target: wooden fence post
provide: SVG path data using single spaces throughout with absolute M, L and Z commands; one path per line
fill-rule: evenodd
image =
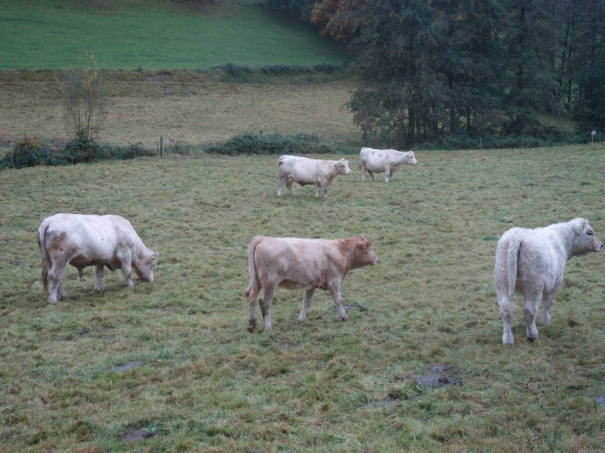
M 160 156 L 163 157 L 164 157 L 164 150 L 163 141 L 163 137 L 160 137 Z

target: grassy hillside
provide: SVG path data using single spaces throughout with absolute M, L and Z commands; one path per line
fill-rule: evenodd
M 605 308 L 604 253 L 570 260 L 564 284 L 553 302 L 551 326 L 539 328 L 540 338 L 535 344 L 525 341 L 522 313 L 517 309 L 513 327 L 517 345 L 503 348 L 492 275 L 497 237 L 514 225 L 534 227 L 585 215 L 601 240 L 605 239 L 605 214 L 600 202 L 605 181 L 601 169 L 603 145 L 547 149 L 461 152 L 417 152 L 418 166 L 405 168 L 390 184 L 361 182 L 356 159 L 351 159 L 352 176 L 338 176 L 327 200 L 313 198 L 314 188 L 295 188 L 299 197 L 277 197 L 276 159 L 215 157 L 150 159 L 76 166 L 2 171 L 0 182 L 0 442 L 4 452 L 45 451 L 242 451 L 422 452 L 465 451 L 599 451 L 605 443 L 605 410 L 593 399 L 605 392 L 603 359 Z M 297 324 L 303 293 L 278 290 L 272 311 L 273 332 L 248 334 L 244 291 L 248 283 L 246 245 L 253 235 L 341 238 L 361 234 L 372 240 L 381 264 L 351 272 L 343 286 L 343 302 L 363 308 L 342 324 L 327 293 L 318 291 L 304 327 Z M 92 269 L 79 281 L 75 268 L 68 270 L 63 284 L 71 299 L 47 307 L 41 284 L 36 231 L 43 217 L 59 212 L 118 213 L 130 219 L 147 246 L 161 253 L 152 285 L 137 281 L 135 290 L 126 289 L 122 275 L 106 272 L 103 295 L 95 295 Z M 426 374 L 429 366 L 452 364 L 451 372 L 464 385 L 430 389 L 419 386 L 413 378 Z M 131 428 L 156 432 L 155 437 L 123 445 L 121 437 Z M 138 359 L 145 364 L 121 374 L 111 368 Z M 370 401 L 397 401 L 392 408 L 364 407 Z
M 155 149 L 160 137 L 177 139 L 193 145 L 214 140 L 222 140 L 242 132 L 314 133 L 347 146 L 360 141 L 361 133 L 352 123 L 352 115 L 339 107 L 350 99 L 350 92 L 357 87 L 354 79 L 317 84 L 287 85 L 268 85 L 205 83 L 202 73 L 182 72 L 142 75 L 142 81 L 110 81 L 106 82 L 108 117 L 101 133 L 101 141 L 120 145 L 141 142 L 148 148 Z M 43 139 L 65 140 L 59 82 L 12 80 L 4 84 L 0 92 L 0 154 L 9 149 L 23 133 Z M 8 74 L 5 70 L 0 78 Z
M 163 0 L 99 0 L 83 2 L 72 0 L 25 0 L 17 2 L 10 0 L 0 0 L 0 68 L 72 68 L 84 57 L 85 49 L 93 52 L 102 67 L 132 69 L 141 66 L 146 69 L 171 68 L 195 68 L 215 66 L 230 62 L 238 64 L 315 64 L 323 62 L 344 63 L 352 59 L 334 42 L 320 38 L 310 26 L 294 19 L 265 10 L 257 6 L 228 3 L 213 3 L 199 7 Z

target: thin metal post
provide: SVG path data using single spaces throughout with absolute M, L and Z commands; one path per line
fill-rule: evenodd
M 160 156 L 163 157 L 164 157 L 164 152 L 163 137 L 160 137 Z

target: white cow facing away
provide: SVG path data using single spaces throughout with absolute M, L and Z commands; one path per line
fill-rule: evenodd
M 604 245 L 597 239 L 592 228 L 584 218 L 577 218 L 565 223 L 560 223 L 537 229 L 513 228 L 504 233 L 498 242 L 495 261 L 494 278 L 500 312 L 503 323 L 503 344 L 514 344 L 514 338 L 511 329 L 511 324 L 515 308 L 514 299 L 515 291 L 524 295 L 523 313 L 526 325 L 528 340 L 535 341 L 538 337 L 538 331 L 535 324 L 535 318 L 541 299 L 543 304 L 542 325 L 551 324 L 549 311 L 555 294 L 561 285 L 567 261 L 575 256 L 582 256 L 590 252 L 599 252 Z
M 135 270 L 140 279 L 149 282 L 153 282 L 153 272 L 158 255 L 144 245 L 130 223 L 125 219 L 116 215 L 104 215 L 57 214 L 43 220 L 38 232 L 38 240 L 42 261 L 42 276 L 44 289 L 49 291 L 48 303 L 57 303 L 57 293 L 61 299 L 67 299 L 67 294 L 60 283 L 69 263 L 77 268 L 81 277 L 85 267 L 95 266 L 95 292 L 102 293 L 101 280 L 104 275 L 104 266 L 113 271 L 121 269 L 128 287 L 135 287 L 131 274 L 131 269 Z
M 318 197 L 320 188 L 324 191 L 324 199 L 328 199 L 327 188 L 333 184 L 336 176 L 340 174 L 347 175 L 351 174 L 347 160 L 341 159 L 337 161 L 325 160 L 319 160 L 296 156 L 284 155 L 279 158 L 278 167 L 278 196 L 281 197 L 281 190 L 285 182 L 291 196 L 295 196 L 292 187 L 292 183 L 296 182 L 302 186 L 307 185 L 314 185 L 318 186 L 314 197 Z
M 265 330 L 271 330 L 270 308 L 276 290 L 279 286 L 291 290 L 304 289 L 303 306 L 298 321 L 304 323 L 316 289 L 328 290 L 343 321 L 349 320 L 341 301 L 340 288 L 348 273 L 352 270 L 378 263 L 378 258 L 372 250 L 372 243 L 360 235 L 353 238 L 333 240 L 317 239 L 279 238 L 256 236 L 249 243 L 248 250 L 250 282 L 246 292 L 250 316 L 247 330 L 252 333 L 256 327 L 257 319 L 255 305 L 257 296 L 261 290 L 260 307 L 262 312 Z
M 385 172 L 386 176 L 385 182 L 392 182 L 392 175 L 400 171 L 404 164 L 417 165 L 417 161 L 412 151 L 405 152 L 401 152 L 393 149 L 379 150 L 363 147 L 360 152 L 359 164 L 362 177 L 362 181 L 365 181 L 365 171 L 368 171 L 373 181 L 377 181 L 373 174 Z

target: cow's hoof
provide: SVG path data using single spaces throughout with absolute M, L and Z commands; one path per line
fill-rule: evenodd
M 253 331 L 254 333 L 255 328 L 255 324 L 248 324 L 247 328 L 248 332 L 252 333 Z
M 341 318 L 343 322 L 347 321 L 350 319 L 348 318 L 350 317 L 346 316 Z
M 53 304 L 53 305 L 58 303 L 56 302 L 58 301 L 47 301 L 47 304 Z
M 303 320 L 297 319 L 297 321 L 300 325 L 304 325 L 305 321 L 306 320 Z
M 94 290 L 97 294 L 101 294 L 103 291 L 101 288 L 100 290 L 95 288 Z
M 537 339 L 538 338 L 533 338 L 527 337 L 527 340 L 531 342 L 535 342 Z

